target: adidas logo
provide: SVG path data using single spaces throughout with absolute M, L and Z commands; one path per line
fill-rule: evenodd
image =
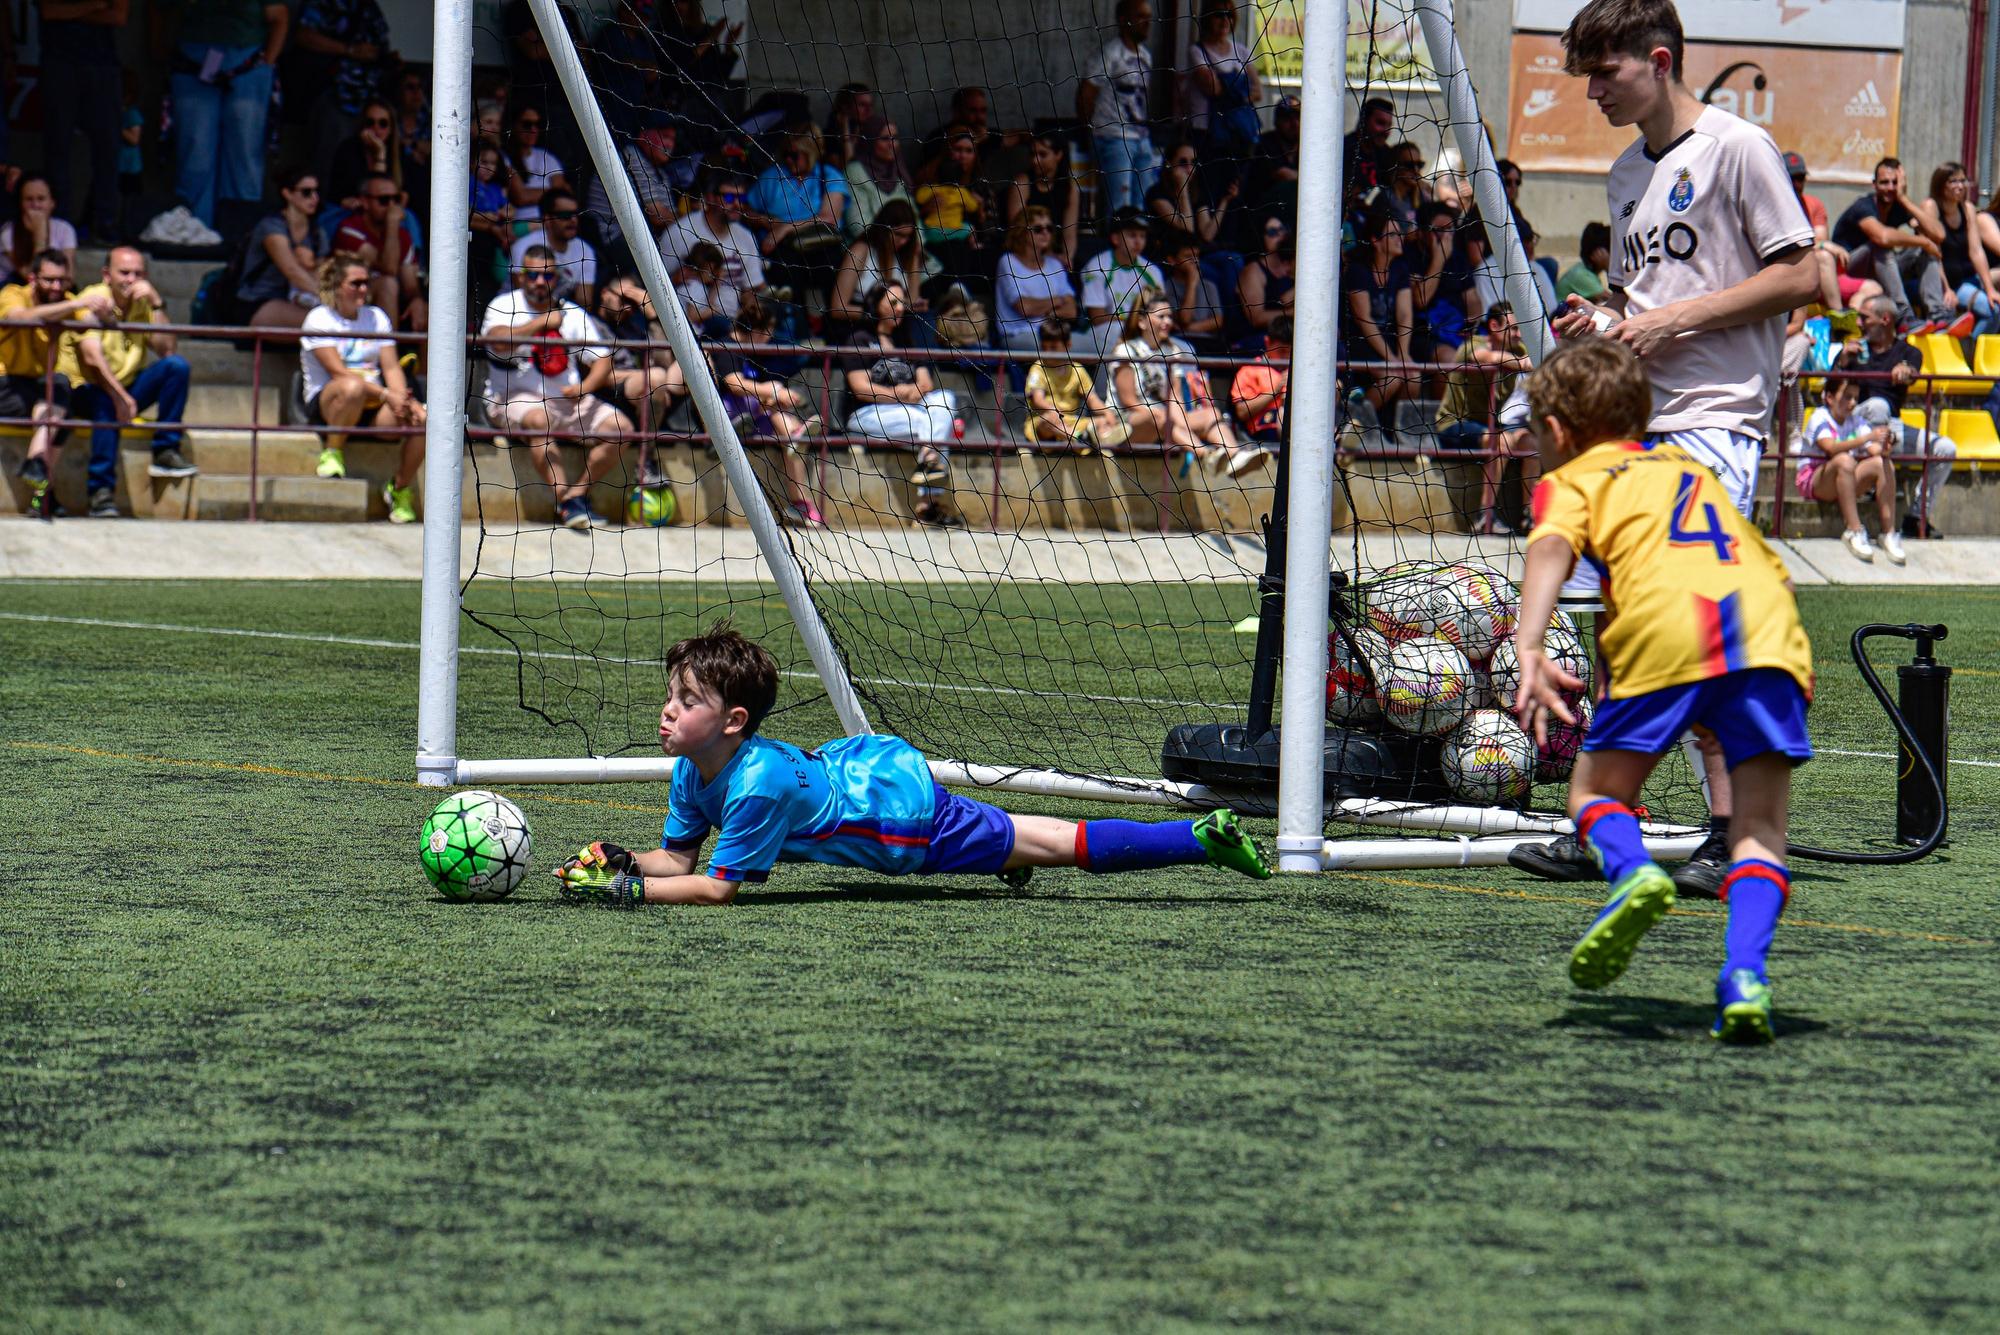
M 1844 108 L 1846 116 L 1851 117 L 1886 119 L 1889 111 L 1878 92 L 1874 80 L 1868 80 L 1848 101 Z

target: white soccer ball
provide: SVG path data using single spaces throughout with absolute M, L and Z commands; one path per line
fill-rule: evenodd
M 1377 666 L 1376 685 L 1384 717 L 1395 726 L 1418 735 L 1438 736 L 1458 726 L 1467 712 L 1471 669 L 1464 655 L 1451 645 L 1432 637 L 1420 637 L 1392 645 L 1386 663 Z
M 1573 621 L 1561 609 L 1557 609 L 1544 638 L 1545 653 L 1551 662 L 1584 681 L 1584 696 L 1594 698 L 1592 658 L 1585 648 Z M 1493 707 L 1512 711 L 1519 686 L 1519 663 L 1512 636 L 1495 644 L 1487 669 Z
M 1364 627 L 1349 627 L 1344 635 L 1337 631 L 1329 633 L 1329 663 L 1326 681 L 1326 717 L 1335 723 L 1365 725 L 1378 723 L 1382 717 L 1380 704 L 1371 676 L 1388 659 L 1390 645 L 1382 636 Z M 1355 648 L 1349 647 L 1349 636 Z
M 1431 618 L 1436 635 L 1457 647 L 1473 661 L 1489 658 L 1497 644 L 1513 635 L 1518 598 L 1513 583 L 1497 570 L 1473 562 L 1458 562 L 1436 573 L 1431 580 Z
M 1583 692 L 1585 696 L 1594 698 L 1593 658 L 1586 648 L 1574 621 L 1558 607 L 1544 637 L 1544 651 L 1550 660 L 1584 682 Z
M 1364 589 L 1367 618 L 1371 628 L 1391 642 L 1399 642 L 1433 634 L 1434 580 L 1439 568 L 1428 562 L 1402 561 L 1385 568 L 1368 581 Z
M 1440 757 L 1448 786 L 1459 799 L 1483 805 L 1518 802 L 1528 794 L 1535 778 L 1537 755 L 1533 740 L 1509 717 L 1497 710 L 1477 710 L 1468 715 L 1463 724 L 1446 737 Z

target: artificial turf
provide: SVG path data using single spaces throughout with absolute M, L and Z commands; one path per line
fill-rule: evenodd
M 1259 883 L 1198 871 L 1112 878 L 1045 872 L 1021 895 L 974 877 L 898 882 L 838 869 L 791 865 L 729 909 L 610 912 L 561 904 L 538 875 L 502 905 L 447 905 L 421 879 L 414 833 L 434 795 L 413 782 L 415 587 L 170 583 L 0 584 L 0 754 L 6 757 L 0 933 L 0 1318 L 11 1329 L 603 1328 L 1184 1329 L 1979 1328 L 1995 1310 L 2000 989 L 1994 908 L 2000 769 L 1955 766 L 1952 845 L 1914 868 L 1801 865 L 1773 964 L 1782 1039 L 1769 1051 L 1722 1050 L 1705 1038 L 1721 925 L 1712 904 L 1670 917 L 1609 993 L 1572 992 L 1563 960 L 1596 895 L 1495 869 L 1347 874 Z M 2000 759 L 2000 621 L 1987 591 L 1805 591 L 1820 663 L 1814 738 L 1830 750 L 1889 749 L 1845 662 L 1845 632 L 1862 620 L 1950 622 L 1956 755 Z M 661 819 L 659 787 L 509 789 L 533 821 L 540 868 L 592 836 L 643 842 Z M 1820 840 L 1881 841 L 1892 763 L 1831 754 L 1800 772 L 1801 819 Z M 545 725 L 519 709 L 511 657 L 465 657 L 460 732 L 476 755 L 549 753 Z M 835 730 L 820 702 L 781 716 L 781 735 L 812 742 Z M 90 622 L 296 633 L 276 640 Z

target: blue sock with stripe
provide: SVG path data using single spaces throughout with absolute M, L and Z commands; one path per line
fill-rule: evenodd
M 1109 819 L 1078 822 L 1075 848 L 1077 867 L 1092 873 L 1107 873 L 1206 863 L 1207 852 L 1193 834 L 1193 821 L 1149 822 Z
M 1760 979 L 1766 979 L 1765 962 L 1775 934 L 1776 924 L 1790 893 L 1787 868 L 1761 859 L 1747 859 L 1733 863 L 1718 893 L 1729 911 L 1725 939 L 1725 975 L 1741 968 L 1752 969 Z
M 1575 820 L 1578 839 L 1594 856 L 1607 881 L 1614 885 L 1633 870 L 1650 860 L 1644 847 L 1636 815 L 1628 805 L 1609 798 L 1600 798 L 1585 805 L 1578 813 Z

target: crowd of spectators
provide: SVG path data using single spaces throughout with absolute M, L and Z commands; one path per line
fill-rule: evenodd
M 659 333 L 636 263 L 650 247 L 729 382 L 724 387 L 749 429 L 795 443 L 814 430 L 845 430 L 907 447 L 918 516 L 940 516 L 950 450 L 965 424 L 932 359 L 891 354 L 989 348 L 1019 354 L 1012 383 L 1027 392 L 1033 443 L 1149 442 L 1235 472 L 1257 466 L 1282 421 L 1282 363 L 1293 309 L 1301 113 L 1296 99 L 1267 91 L 1238 32 L 1240 0 L 1197 0 L 1190 40 L 1166 71 L 1150 0 L 1125 0 L 1074 78 L 1074 120 L 996 127 L 985 88 L 957 88 L 936 124 L 906 127 L 867 83 L 843 84 L 817 121 L 805 96 L 772 92 L 747 109 L 729 81 L 741 28 L 708 18 L 700 0 L 618 4 L 594 31 L 566 11 L 644 218 L 645 235 L 627 233 L 589 159 L 525 0 L 502 7 L 508 66 L 476 80 L 474 169 L 465 216 L 431 218 L 428 76 L 399 57 L 377 0 L 210 0 L 182 5 L 168 60 L 174 200 L 146 229 L 155 245 L 197 245 L 229 226 L 235 240 L 197 315 L 216 323 L 419 332 L 429 327 L 425 258 L 436 227 L 468 226 L 475 328 L 516 334 L 493 357 L 488 414 L 526 439 L 569 520 L 588 523 L 588 476 L 568 478 L 549 442 L 573 431 L 601 444 L 666 422 L 687 381 L 670 356 L 575 355 L 556 373 L 536 339 Z M 1431 422 L 1445 446 L 1526 454 L 1525 437 L 1499 423 L 1520 358 L 1518 323 L 1454 148 L 1403 140 L 1389 99 L 1367 98 L 1343 146 L 1342 391 L 1363 430 L 1393 429 L 1401 402 L 1442 403 Z M 132 150 L 153 123 L 128 94 L 122 107 L 75 90 L 115 81 L 128 0 L 42 0 L 46 172 L 0 164 L 13 190 L 0 225 L 0 280 L 37 290 L 50 254 L 73 270 L 79 241 L 115 242 L 134 230 Z M 1833 221 L 1805 189 L 1805 163 L 1787 156 L 1803 205 L 1814 220 L 1826 308 L 1887 301 L 1896 331 L 2000 332 L 2000 227 L 1957 163 L 1944 164 L 1915 201 L 1899 164 L 1885 158 L 1869 193 Z M 375 357 L 315 370 L 317 347 L 302 353 L 307 396 L 326 425 L 408 420 L 422 386 Z M 1589 222 L 1574 264 L 1559 270 L 1520 208 L 1521 169 L 1502 159 L 1499 177 L 1541 306 L 1602 296 L 1611 259 L 1609 225 Z M 833 421 L 822 423 L 784 382 L 800 360 L 741 348 L 808 342 L 844 352 Z M 1256 358 L 1226 393 L 1213 392 L 1196 358 Z M 92 410 L 123 411 L 120 397 L 74 363 Z M 1491 458 L 1479 525 L 1506 528 Z M 520 402 L 529 385 L 566 403 L 538 415 Z M 795 486 L 794 517 L 817 523 L 813 503 Z M 172 401 L 168 371 L 144 386 Z M 1073 361 L 1049 360 L 1058 333 Z M 87 192 L 71 166 L 89 162 Z M 17 386 L 33 371 L 2 367 Z

